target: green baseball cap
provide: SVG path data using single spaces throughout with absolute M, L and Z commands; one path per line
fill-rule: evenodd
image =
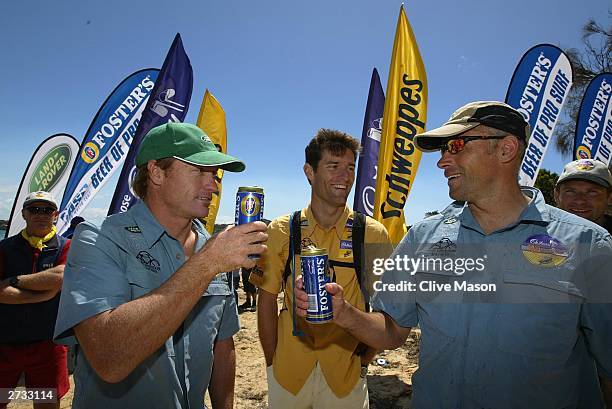
M 150 160 L 156 160 L 171 157 L 190 164 L 202 166 L 215 166 L 231 172 L 243 172 L 246 167 L 244 163 L 235 157 L 219 152 L 217 148 L 207 135 L 197 126 L 185 123 L 173 123 L 169 122 L 151 129 L 142 141 L 135 162 L 137 167 L 144 165 Z

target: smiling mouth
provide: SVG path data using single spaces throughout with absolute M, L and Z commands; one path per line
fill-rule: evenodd
M 347 189 L 347 186 L 346 185 L 338 184 L 333 184 L 332 187 L 336 189 L 340 189 L 345 190 Z

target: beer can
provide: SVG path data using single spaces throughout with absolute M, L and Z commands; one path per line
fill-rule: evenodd
M 305 291 L 308 296 L 308 306 L 307 310 L 306 321 L 312 323 L 325 323 L 329 322 L 333 319 L 332 300 L 332 296 L 325 290 L 325 284 L 331 282 L 331 278 L 329 274 L 328 255 L 327 250 L 319 248 L 310 247 L 301 251 L 301 265 Z
M 236 197 L 235 218 L 235 224 L 239 225 L 261 220 L 263 219 L 264 201 L 264 195 L 263 188 L 255 186 L 248 187 L 239 187 Z

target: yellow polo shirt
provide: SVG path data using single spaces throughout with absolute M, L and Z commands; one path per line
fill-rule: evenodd
M 293 281 L 290 275 L 286 284 L 283 308 L 279 314 L 277 343 L 273 363 L 274 375 L 279 384 L 295 395 L 299 392 L 318 361 L 329 387 L 339 398 L 348 395 L 357 383 L 360 373 L 360 359 L 354 352 L 360 342 L 343 329 L 333 323 L 311 324 L 298 317 L 297 326 L 306 334 L 303 338 L 292 335 L 293 293 Z M 268 250 L 258 263 L 262 271 L 262 275 L 250 274 L 250 281 L 267 292 L 278 295 L 283 289 L 282 276 L 289 253 L 289 224 L 290 216 L 286 215 L 273 220 L 268 227 Z M 309 207 L 301 211 L 302 227 L 301 231 L 302 247 L 311 245 L 328 250 L 329 259 L 349 263 L 353 263 L 353 254 L 348 245 L 351 241 L 351 230 L 347 225 L 348 218 L 353 219 L 353 211 L 347 207 L 336 224 L 327 230 L 318 225 Z M 365 237 L 366 264 L 363 268 L 369 284 L 375 280 L 371 268 L 366 268 L 371 262 L 371 254 L 368 254 L 368 249 L 376 248 L 377 257 L 388 257 L 393 249 L 384 225 L 367 216 L 366 220 Z M 354 269 L 347 267 L 335 267 L 336 282 L 343 287 L 345 300 L 363 311 L 366 307 Z M 296 257 L 296 276 L 301 273 L 300 258 Z M 367 246 L 376 242 L 377 246 Z

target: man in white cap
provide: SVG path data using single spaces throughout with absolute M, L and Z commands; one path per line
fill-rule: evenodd
M 342 287 L 335 283 L 327 284 L 326 289 L 333 294 L 334 321 L 364 343 L 380 349 L 396 348 L 404 343 L 412 327 L 419 325 L 422 332 L 418 369 L 413 378 L 413 408 L 536 408 L 540 409 L 577 408 L 585 390 L 594 391 L 593 408 L 602 408 L 596 373 L 578 383 L 585 363 L 595 361 L 602 380 L 601 388 L 609 408 L 612 403 L 612 326 L 612 237 L 604 229 L 576 216 L 547 205 L 538 189 L 518 186 L 518 174 L 529 134 L 529 126 L 518 111 L 501 102 L 479 101 L 460 107 L 442 127 L 414 136 L 414 145 L 424 151 L 439 151 L 441 156 L 437 164 L 448 181 L 449 195 L 455 201 L 440 213 L 415 224 L 385 263 L 386 270 L 372 301 L 373 314 L 360 311 L 344 301 Z M 298 313 L 305 315 L 308 302 L 304 291 L 296 291 Z
M 612 175 L 606 165 L 598 160 L 590 159 L 579 159 L 571 162 L 566 165 L 556 184 L 554 194 L 556 204 L 559 208 L 587 219 L 605 228 L 608 232 L 612 233 L 612 217 L 606 214 L 606 210 L 612 203 Z
M 257 222 L 229 228 L 211 238 L 198 219 L 207 216 L 213 193 L 219 190 L 214 179 L 218 169 L 239 173 L 245 169 L 244 162 L 220 152 L 206 135 L 193 124 L 169 123 L 152 129 L 143 140 L 136 158 L 137 173 L 132 186 L 142 201 L 126 212 L 108 217 L 99 228 L 85 221 L 77 227 L 68 261 L 55 334 L 59 340 L 75 334 L 82 352 L 77 355 L 73 409 L 147 408 L 152 409 L 204 409 L 204 394 L 208 388 L 214 408 L 233 408 L 235 355 L 232 337 L 239 329 L 237 309 L 226 272 L 242 267 L 252 268 L 256 262 L 250 255 L 260 255 L 266 250 L 266 224 Z
M 0 388 L 11 391 L 16 387 L 21 375 L 25 373 L 25 386 L 43 398 L 34 403 L 34 408 L 60 408 L 59 399 L 69 391 L 66 347 L 54 344 L 52 340 L 60 297 L 64 267 L 70 241 L 58 235 L 54 223 L 58 215 L 58 204 L 50 193 L 43 191 L 29 193 L 23 204 L 22 215 L 26 222 L 26 226 L 19 234 L 0 241 Z M 41 394 L 43 388 L 49 388 L 53 393 Z M 0 408 L 4 408 L 3 399 L 0 399 Z

